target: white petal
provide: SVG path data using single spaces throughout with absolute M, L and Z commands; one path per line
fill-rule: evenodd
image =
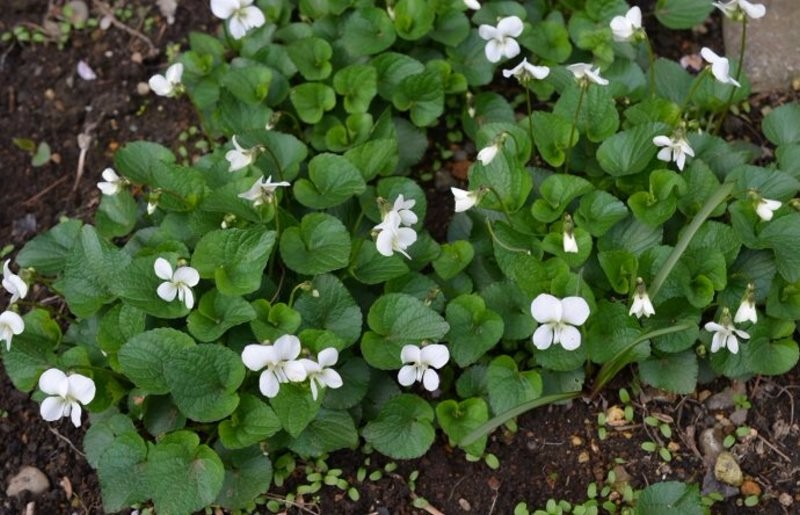
M 250 6 L 241 10 L 238 18 L 248 30 L 262 26 L 265 22 L 265 18 L 263 12 L 258 7 Z
M 581 297 L 572 296 L 561 299 L 561 303 L 563 312 L 561 319 L 565 322 L 572 325 L 579 326 L 583 324 L 588 318 L 590 314 L 590 309 L 586 300 Z
M 563 325 L 559 335 L 559 342 L 564 349 L 570 351 L 577 349 L 580 345 L 581 341 L 581 335 L 578 329 L 570 325 Z
M 519 54 L 521 50 L 519 45 L 516 40 L 507 38 L 503 47 L 503 53 L 507 58 L 511 59 L 515 57 Z
M 178 294 L 178 289 L 176 285 L 171 282 L 163 282 L 158 286 L 156 294 L 163 300 L 167 302 L 172 302 Z
M 69 387 L 67 376 L 62 371 L 52 368 L 45 371 L 40 377 L 38 383 L 39 389 L 45 393 L 51 395 L 56 395 L 62 397 L 66 397 Z
M 172 267 L 166 259 L 158 257 L 154 264 L 154 270 L 157 277 L 164 280 L 171 281 L 173 278 L 173 271 Z
M 664 135 L 660 135 L 653 138 L 652 142 L 657 146 L 662 147 L 672 147 L 672 139 L 669 137 Z
M 306 369 L 300 361 L 289 361 L 285 362 L 283 366 L 283 370 L 285 374 L 289 381 L 294 382 L 300 382 L 305 381 L 307 377 L 307 373 Z
M 417 233 L 411 228 L 404 227 L 397 230 L 395 242 L 400 248 L 397 250 L 405 249 L 413 244 L 417 239 Z
M 194 305 L 194 296 L 192 290 L 187 286 L 181 283 L 178 287 L 178 295 L 179 299 L 183 302 L 187 309 L 191 310 Z
M 82 60 L 80 60 L 77 65 L 77 72 L 80 78 L 84 80 L 89 81 L 96 80 L 97 76 L 88 63 Z
M 486 44 L 485 49 L 485 53 L 486 57 L 489 62 L 495 63 L 499 62 L 502 58 L 503 54 L 503 47 L 496 39 L 490 39 Z
M 753 323 L 757 323 L 757 313 L 754 306 L 748 301 L 743 301 L 740 305 L 734 317 L 734 323 L 741 323 L 747 321 L 749 321 Z
M 711 332 L 717 332 L 726 331 L 726 328 L 721 325 L 717 323 L 712 321 L 705 324 L 704 327 L 705 330 Z
M 96 392 L 95 382 L 90 378 L 80 374 L 73 374 L 68 377 L 68 396 L 71 398 L 76 400 L 85 405 L 89 404 L 94 399 Z
M 317 358 L 320 366 L 326 368 L 332 366 L 336 364 L 338 360 L 338 349 L 331 347 L 324 349 L 320 351 Z
M 321 373 L 323 369 L 321 365 L 315 361 L 308 359 L 305 358 L 297 360 L 297 361 L 302 364 L 306 371 L 307 376 L 313 376 Z
M 98 182 L 97 187 L 101 190 L 102 194 L 109 196 L 116 195 L 120 190 L 120 185 L 116 183 L 104 182 Z
M 302 349 L 300 339 L 293 335 L 287 334 L 280 337 L 275 341 L 274 345 L 277 355 L 280 360 L 293 360 L 298 357 Z
M 704 60 L 711 64 L 717 62 L 720 58 L 714 51 L 707 47 L 703 47 L 700 52 L 700 54 Z
M 675 155 L 675 160 L 676 164 L 680 171 L 682 171 L 684 167 L 685 163 L 686 157 L 685 153 L 681 152 L 676 152 Z
M 315 401 L 317 400 L 318 392 L 317 382 L 315 378 L 310 379 L 310 386 L 312 395 L 312 399 Z
M 749 339 L 750 337 L 750 335 L 746 332 L 742 330 L 737 329 L 733 329 L 733 332 L 741 338 L 744 339 Z
M 421 350 L 420 355 L 421 361 L 437 369 L 441 368 L 449 361 L 450 355 L 448 348 L 444 345 L 440 344 L 433 344 L 425 346 Z
M 24 330 L 25 326 L 24 321 L 18 314 L 12 311 L 4 311 L 0 316 L 0 326 L 5 326 L 9 328 L 12 334 L 16 335 L 21 334 Z
M 237 40 L 242 38 L 246 35 L 248 28 L 245 24 L 240 21 L 238 17 L 232 17 L 229 22 L 229 31 L 234 40 Z
M 389 257 L 393 255 L 394 249 L 393 247 L 394 231 L 387 229 L 382 229 L 378 234 L 376 238 L 376 248 L 381 255 Z
M 403 386 L 410 386 L 415 382 L 416 378 L 416 370 L 414 366 L 410 365 L 405 365 L 399 370 L 398 375 L 398 382 Z
M 713 353 L 717 352 L 720 348 L 724 346 L 726 336 L 719 332 L 715 332 L 712 338 L 711 351 Z
M 479 32 L 479 36 L 483 39 L 487 41 L 494 40 L 498 34 L 498 32 L 496 28 L 490 25 L 485 24 L 480 25 L 478 30 Z
M 483 166 L 487 166 L 493 161 L 497 154 L 499 150 L 499 145 L 495 143 L 495 144 L 490 145 L 483 148 L 479 151 L 476 157 L 481 163 Z
M 239 151 L 235 150 L 230 150 L 226 153 L 225 157 L 229 162 L 230 166 L 228 172 L 234 172 L 240 170 L 248 166 L 251 162 L 251 157 Z
M 562 305 L 559 299 L 551 295 L 543 293 L 537 296 L 531 303 L 531 313 L 534 319 L 540 323 L 557 322 L 561 320 L 562 316 Z
M 671 161 L 672 159 L 672 151 L 671 147 L 663 147 L 657 154 L 657 158 L 662 161 L 667 162 Z
M 108 167 L 102 171 L 101 175 L 104 180 L 110 182 L 116 182 L 120 181 L 120 178 L 112 168 Z
M 497 31 L 504 36 L 518 37 L 522 33 L 524 28 L 522 20 L 516 16 L 510 16 L 501 19 L 497 26 Z
M 278 394 L 280 386 L 278 379 L 271 370 L 266 370 L 260 375 L 259 384 L 259 388 L 262 394 L 269 398 L 273 398 Z
M 566 67 L 569 71 L 573 73 L 574 77 L 577 79 L 582 79 L 591 68 L 591 65 L 586 63 L 574 63 Z
M 71 412 L 70 416 L 72 422 L 75 427 L 81 427 L 81 421 L 82 409 L 79 403 L 75 402 L 71 402 L 69 406 Z
M 633 6 L 628 11 L 625 16 L 630 22 L 634 28 L 638 29 L 642 27 L 642 16 L 640 8 L 637 6 Z
M 432 392 L 436 390 L 439 386 L 440 382 L 438 374 L 435 370 L 431 369 L 426 369 L 423 375 L 423 385 L 425 389 Z
M 196 286 L 199 282 L 200 278 L 197 270 L 191 267 L 185 266 L 178 268 L 175 272 L 172 278 L 173 282 L 179 282 L 191 287 L 192 286 Z
M 320 379 L 327 387 L 335 389 L 340 387 L 343 385 L 343 381 L 339 373 L 332 369 L 325 369 L 319 376 Z
M 183 63 L 175 63 L 168 67 L 165 73 L 166 80 L 173 84 L 177 84 L 181 82 L 183 71 Z
M 44 420 L 50 422 L 58 420 L 64 416 L 66 411 L 69 407 L 69 403 L 61 397 L 53 396 L 45 398 L 40 406 L 40 414 Z
M 737 337 L 731 334 L 726 337 L 725 345 L 729 351 L 733 354 L 737 354 L 739 349 Z
M 211 0 L 211 9 L 213 14 L 217 17 L 223 19 L 228 19 L 233 15 L 240 6 L 238 0 Z
M 148 84 L 151 90 L 155 93 L 160 96 L 169 96 L 172 94 L 174 86 L 162 75 L 156 74 L 149 79 Z
M 253 371 L 259 371 L 268 365 L 277 363 L 279 359 L 274 347 L 270 345 L 251 344 L 244 347 L 241 355 L 243 364 L 249 369 Z
M 479 2 L 476 0 L 463 0 L 464 5 L 468 8 L 474 10 L 480 10 L 481 6 Z
M 762 4 L 753 4 L 745 0 L 739 0 L 738 2 L 739 6 L 749 17 L 754 19 L 758 19 L 764 16 L 766 12 L 766 7 Z
M 531 65 L 528 69 L 531 74 L 535 79 L 542 80 L 549 76 L 550 68 L 546 66 L 535 66 Z
M 400 358 L 403 363 L 410 363 L 415 364 L 421 362 L 421 352 L 419 346 L 407 344 L 402 347 L 401 352 Z
M 534 345 L 537 349 L 542 350 L 548 349 L 553 342 L 554 334 L 550 324 L 543 324 L 538 327 L 534 333 L 532 339 Z

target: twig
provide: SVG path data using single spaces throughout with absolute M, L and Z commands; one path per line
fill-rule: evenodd
M 77 454 L 86 459 L 86 455 L 81 451 L 66 437 L 62 435 L 59 431 L 52 427 L 48 427 L 48 430 L 55 435 L 60 439 L 67 443 Z
M 149 56 L 153 56 L 158 55 L 159 49 L 155 46 L 150 38 L 138 30 L 132 28 L 118 20 L 114 14 L 113 9 L 106 2 L 99 0 L 93 0 L 94 7 L 105 17 L 109 20 L 111 24 L 120 29 L 141 40 L 147 44 L 149 48 Z
M 28 205 L 38 201 L 41 197 L 45 195 L 50 191 L 58 186 L 62 183 L 70 176 L 65 175 L 60 178 L 33 196 L 22 202 L 23 205 Z
M 450 493 L 448 497 L 448 501 L 451 500 L 457 487 L 468 477 L 470 476 L 470 474 L 466 474 L 455 483 L 451 489 Z
M 72 190 L 72 194 L 77 190 L 84 171 L 86 155 L 87 155 L 92 139 L 92 132 L 97 124 L 95 123 L 85 123 L 83 132 L 77 136 L 77 140 L 80 151 L 78 161 L 76 175 Z
M 776 447 L 765 438 L 761 434 L 757 433 L 757 437 L 765 444 L 769 447 L 777 454 L 788 462 L 792 463 L 792 459 L 785 454 Z
M 309 513 L 313 515 L 319 515 L 319 512 L 306 508 L 304 504 L 300 504 L 296 502 L 288 500 L 287 498 L 278 495 L 267 493 L 266 496 L 267 498 L 288 504 L 299 509 L 304 512 Z

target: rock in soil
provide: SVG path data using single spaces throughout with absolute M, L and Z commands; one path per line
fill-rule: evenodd
M 725 450 L 718 455 L 714 468 L 714 474 L 717 480 L 728 485 L 737 486 L 741 485 L 743 481 L 743 477 L 741 469 L 734 456 Z
M 716 427 L 704 429 L 699 436 L 699 444 L 705 460 L 709 464 L 714 462 L 719 454 L 724 449 L 722 432 L 719 427 L 715 426 Z
M 50 488 L 50 484 L 46 475 L 36 467 L 29 466 L 25 466 L 10 480 L 8 488 L 6 490 L 6 495 L 10 497 L 16 496 L 27 490 L 34 495 L 39 495 L 45 492 Z

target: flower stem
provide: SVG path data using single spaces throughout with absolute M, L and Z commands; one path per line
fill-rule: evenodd
M 267 153 L 271 156 L 272 160 L 274 161 L 278 176 L 279 181 L 283 181 L 284 177 L 283 170 L 277 158 L 273 152 L 268 146 L 264 145 L 263 147 Z
M 494 231 L 492 224 L 490 220 L 486 219 L 486 224 L 489 232 L 493 240 L 502 248 L 511 252 L 524 253 L 530 255 L 531 251 L 528 249 L 524 249 L 510 246 L 506 244 L 499 239 Z
M 645 37 L 644 40 L 645 41 L 648 54 L 649 67 L 648 74 L 648 79 L 650 95 L 651 97 L 655 97 L 656 92 L 655 87 L 654 67 L 655 61 L 655 56 L 653 48 L 649 38 Z
M 742 23 L 742 32 L 739 53 L 738 66 L 736 76 L 736 81 L 740 83 L 744 63 L 744 59 L 746 47 L 747 29 L 747 21 L 748 17 L 744 15 Z M 715 127 L 714 134 L 718 134 L 720 131 L 730 109 L 737 87 L 733 85 L 730 85 L 731 89 L 722 113 Z
M 570 136 L 568 143 L 569 147 L 566 153 L 564 167 L 564 173 L 569 174 L 569 166 L 572 147 L 572 142 L 575 137 L 575 133 L 577 129 L 577 126 L 584 97 L 589 85 L 587 81 L 581 83 L 581 90 L 578 101 L 576 110 L 571 127 Z
M 509 225 L 513 227 L 513 222 L 511 218 L 510 214 L 506 206 L 501 197 L 493 187 L 487 186 L 488 191 L 489 191 L 496 197 L 498 202 L 500 205 L 505 218 Z
M 701 226 L 721 202 L 725 200 L 732 191 L 735 185 L 733 182 L 725 182 L 707 199 L 705 203 L 681 236 L 665 262 L 653 280 L 648 291 L 653 300 L 657 295 L 659 290 Z
M 684 113 L 694 95 L 697 91 L 704 78 L 708 75 L 708 69 L 706 66 L 700 73 L 697 77 L 688 94 L 680 108 L 681 114 Z
M 532 117 L 532 109 L 530 95 L 530 91 L 525 84 L 526 99 L 528 119 L 528 129 L 531 148 L 531 155 L 533 154 L 534 144 L 534 135 Z

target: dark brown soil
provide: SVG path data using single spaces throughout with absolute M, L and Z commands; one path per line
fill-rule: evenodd
M 217 26 L 203 2 L 182 2 L 172 27 L 161 18 L 154 2 L 139 0 L 125 3 L 135 11 L 126 26 L 149 37 L 158 53 L 151 55 L 149 43 L 118 27 L 73 32 L 64 50 L 50 45 L 3 45 L 0 50 L 0 161 L 3 165 L 0 210 L 0 244 L 19 247 L 33 235 L 53 225 L 61 215 L 89 218 L 99 198 L 95 184 L 119 145 L 138 139 L 157 141 L 178 150 L 178 135 L 198 123 L 189 102 L 137 94 L 137 85 L 165 67 L 167 45 L 184 42 L 189 30 L 207 31 Z M 358 482 L 357 471 L 367 457 L 357 452 L 337 452 L 328 459 L 328 466 L 342 468 L 344 477 L 361 492 L 357 503 L 333 487 L 324 488 L 316 498 L 306 497 L 304 508 L 289 508 L 288 513 L 384 514 L 443 513 L 511 514 L 517 502 L 527 502 L 531 512 L 551 498 L 583 502 L 589 482 L 602 482 L 615 466 L 624 468 L 634 489 L 665 479 L 702 482 L 707 469 L 696 441 L 702 430 L 719 424 L 729 431 L 733 407 L 712 411 L 699 398 L 722 391 L 730 383 L 721 380 L 698 394 L 686 397 L 660 396 L 650 391 L 634 396 L 634 420 L 619 430 L 608 428 L 608 439 L 599 439 L 597 415 L 620 403 L 616 389 L 630 382 L 628 377 L 598 399 L 542 409 L 519 418 L 517 432 L 499 431 L 492 436 L 487 450 L 498 457 L 501 466 L 495 471 L 483 463 L 468 463 L 461 451 L 450 448 L 441 434 L 429 453 L 419 460 L 404 462 L 378 480 Z M 23 513 L 30 501 L 41 514 L 102 513 L 97 478 L 80 452 L 84 428 L 76 429 L 67 421 L 50 424 L 41 421 L 35 401 L 15 390 L 0 369 L 0 475 L 2 491 L 23 465 L 36 466 L 48 476 L 52 488 L 42 496 L 0 497 L 0 514 Z M 741 494 L 714 508 L 715 513 L 746 514 L 798 513 L 800 502 L 800 427 L 794 405 L 800 405 L 800 369 L 777 379 L 753 379 L 745 385 L 751 405 L 745 422 L 758 433 L 734 448 L 745 475 L 763 490 L 759 507 L 743 508 Z M 42 25 L 51 4 L 56 15 L 63 0 L 6 0 L 0 13 L 0 33 L 21 23 Z M 709 37 L 720 43 L 718 18 L 703 32 L 660 33 L 653 27 L 661 53 L 673 58 L 697 51 Z M 430 230 L 441 240 L 452 206 L 447 181 L 425 183 L 429 199 Z M 30 156 L 12 144 L 12 137 L 48 143 L 57 157 L 43 167 L 31 167 Z M 672 439 L 666 439 L 642 423 L 644 415 L 671 417 Z M 731 132 L 740 130 L 760 144 L 757 114 L 732 121 Z M 641 449 L 641 442 L 660 439 L 663 444 L 674 443 L 671 463 Z M 84 131 L 92 137 L 81 178 L 77 176 L 79 153 L 76 136 Z M 460 179 L 463 159 L 474 155 L 474 149 L 453 148 L 462 157 L 442 166 Z M 99 79 L 84 82 L 75 71 L 79 59 L 87 60 Z M 390 461 L 373 453 L 367 471 L 382 469 Z M 412 508 L 415 496 L 427 499 L 431 506 L 425 510 Z M 785 493 L 794 504 L 786 509 L 776 500 Z M 784 97 L 758 97 L 755 104 L 773 102 Z M 298 485 L 304 478 L 299 474 L 288 483 Z M 414 470 L 420 475 L 413 483 L 408 480 Z

